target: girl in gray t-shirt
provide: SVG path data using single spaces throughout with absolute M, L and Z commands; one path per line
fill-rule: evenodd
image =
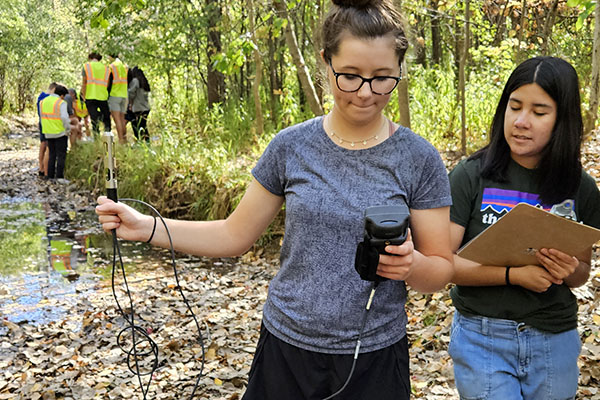
M 321 53 L 334 100 L 333 108 L 328 114 L 283 130 L 273 139 L 253 170 L 253 179 L 235 211 L 225 221 L 167 221 L 177 251 L 215 257 L 242 255 L 253 244 L 286 203 L 285 237 L 281 251 L 281 269 L 271 283 L 263 314 L 263 324 L 244 399 L 323 399 L 341 391 L 344 399 L 409 399 L 410 393 L 405 305 L 407 284 L 416 290 L 428 292 L 444 288 L 454 274 L 449 236 L 449 207 L 451 200 L 446 171 L 437 151 L 421 137 L 387 119 L 382 113 L 401 77 L 401 65 L 407 45 L 400 17 L 391 0 L 367 1 L 334 1 L 323 25 L 323 49 Z M 353 267 L 357 245 L 363 238 L 364 210 L 370 206 L 406 204 L 410 210 L 410 233 L 404 244 L 386 247 L 387 255 L 380 255 L 377 274 L 388 279 L 378 286 L 367 315 L 365 309 L 373 283 L 361 279 Z M 131 240 L 151 240 L 152 244 L 164 247 L 170 245 L 165 231 L 159 223 L 153 231 L 154 219 L 101 196 L 97 212 L 105 230 L 115 229 L 120 237 Z

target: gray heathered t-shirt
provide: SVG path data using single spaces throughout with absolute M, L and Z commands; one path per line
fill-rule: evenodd
M 283 130 L 274 137 L 251 173 L 269 191 L 285 198 L 285 234 L 281 251 L 281 268 L 271 283 L 263 312 L 263 321 L 268 330 L 279 339 L 306 350 L 342 354 L 353 353 L 365 306 L 369 297 L 371 283 L 362 280 L 354 268 L 355 250 L 363 235 L 363 213 L 367 206 L 399 204 L 405 199 L 410 209 L 425 209 L 449 206 L 451 202 L 447 173 L 436 149 L 425 140 L 402 126 L 386 141 L 368 149 L 350 150 L 340 147 L 331 141 L 322 127 L 322 116 Z M 361 352 L 370 352 L 394 344 L 406 334 L 407 317 L 404 309 L 406 290 L 404 281 L 385 281 L 378 285 L 361 343 Z

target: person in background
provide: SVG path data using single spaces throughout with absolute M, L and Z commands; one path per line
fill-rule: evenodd
M 128 75 L 128 92 L 129 106 L 134 115 L 134 119 L 131 121 L 134 134 L 137 140 L 142 140 L 149 142 L 150 138 L 147 126 L 147 121 L 150 110 L 149 96 L 151 89 L 148 81 L 142 69 L 136 66 L 131 70 L 131 74 Z
M 108 105 L 108 87 L 109 71 L 108 67 L 101 63 L 102 56 L 96 52 L 93 52 L 88 55 L 88 62 L 84 64 L 82 75 L 82 87 L 80 92 L 82 98 L 85 102 L 91 119 L 94 135 L 99 135 L 100 129 L 99 122 L 103 122 L 105 131 L 111 131 L 110 113 Z
M 69 93 L 63 85 L 57 85 L 53 93 L 42 100 L 40 104 L 40 112 L 42 124 L 42 130 L 48 142 L 49 154 L 48 172 L 47 179 L 56 179 L 60 183 L 66 183 L 64 179 L 64 172 L 68 142 L 68 137 L 70 133 L 70 121 L 67 109 L 67 105 L 63 98 Z
M 73 101 L 74 97 L 71 96 L 70 92 L 69 90 L 67 94 L 64 98 L 64 100 L 67 104 L 67 110 L 69 117 L 71 130 L 70 128 L 69 142 L 71 149 L 81 138 L 81 126 L 77 117 L 75 113 L 73 105 Z
M 578 378 L 578 360 L 581 344 L 577 328 L 578 303 L 570 289 L 583 285 L 589 277 L 592 251 L 591 247 L 578 254 L 566 254 L 556 249 L 542 248 L 536 251 L 537 265 L 515 266 L 481 265 L 455 255 L 455 274 L 452 280 L 456 285 L 450 292 L 456 310 L 451 335 L 449 353 L 453 360 L 456 385 L 461 398 L 499 400 L 574 399 L 577 392 Z M 520 64 L 510 75 L 502 93 L 491 126 L 490 143 L 469 158 L 459 163 L 449 174 L 452 192 L 451 223 L 452 246 L 455 251 L 472 239 L 521 201 L 551 211 L 556 205 L 568 208 L 575 220 L 600 229 L 600 193 L 593 178 L 583 171 L 580 160 L 583 131 L 578 78 L 575 70 L 567 61 L 554 57 L 535 57 Z
M 322 399 L 339 390 L 351 376 L 339 399 L 409 400 L 411 390 L 406 314 L 407 286 L 424 293 L 443 289 L 453 275 L 449 228 L 450 190 L 446 170 L 437 150 L 422 137 L 388 119 L 383 112 L 400 80 L 402 62 L 408 45 L 401 17 L 392 0 L 334 0 L 323 22 L 323 49 L 321 53 L 334 101 L 331 112 L 284 129 L 274 137 L 252 171 L 253 178 L 237 207 L 226 219 L 213 221 L 166 220 L 176 251 L 212 257 L 237 256 L 248 250 L 280 211 L 285 201 L 285 231 L 280 258 L 280 268 L 270 285 L 263 311 L 263 321 L 244 400 L 279 400 Z M 410 208 L 410 235 L 402 245 L 386 245 L 387 254 L 381 254 L 375 259 L 378 276 L 389 278 L 379 284 L 367 315 L 365 309 L 374 283 L 361 279 L 355 268 L 356 247 L 364 238 L 364 213 L 369 206 L 404 206 Z M 125 204 L 100 197 L 96 211 L 105 231 L 115 230 L 122 239 L 146 241 L 159 246 L 169 247 L 166 230 L 149 215 L 143 215 Z
M 46 91 L 41 92 L 37 99 L 37 109 L 39 121 L 38 126 L 40 134 L 40 143 L 39 154 L 38 158 L 39 164 L 38 176 L 43 177 L 47 177 L 48 160 L 49 154 L 48 149 L 48 145 L 47 140 L 42 130 L 42 122 L 40 108 L 40 104 L 42 100 L 48 96 L 53 93 L 57 85 L 57 82 L 52 82 Z
M 74 112 L 74 115 L 77 120 L 79 128 L 78 140 L 86 141 L 91 139 L 91 134 L 89 128 L 89 114 L 86 106 L 84 101 L 82 101 L 80 96 L 79 96 L 74 88 L 69 88 L 69 94 L 73 100 L 72 104 Z M 83 125 L 85 128 L 85 137 L 83 134 Z
M 108 83 L 109 91 L 108 105 L 116 127 L 120 143 L 127 143 L 126 132 L 126 125 L 125 114 L 127 110 L 128 102 L 128 69 L 123 62 L 119 59 L 117 54 L 112 54 L 107 57 L 110 63 L 109 68 L 109 79 Z

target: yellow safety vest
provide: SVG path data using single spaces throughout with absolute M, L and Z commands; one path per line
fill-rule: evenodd
M 126 98 L 128 97 L 127 88 L 127 68 L 120 59 L 115 59 L 115 61 L 110 65 L 110 69 L 113 77 L 110 95 L 112 97 L 119 97 Z
M 85 64 L 84 68 L 87 82 L 85 96 L 86 100 L 97 100 L 104 101 L 108 99 L 108 89 L 109 69 L 103 64 L 97 61 L 92 61 Z
M 73 100 L 73 108 L 74 110 L 76 115 L 80 118 L 84 118 L 89 115 L 86 104 L 79 98 Z
M 49 138 L 55 138 L 59 134 L 63 133 L 65 130 L 60 114 L 60 106 L 65 101 L 58 97 L 50 95 L 43 99 L 40 104 L 41 121 L 42 129 L 42 133 Z

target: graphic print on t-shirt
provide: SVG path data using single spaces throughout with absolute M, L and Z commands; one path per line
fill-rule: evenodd
M 537 207 L 542 208 L 548 212 L 552 206 L 542 205 L 537 194 L 533 194 L 525 192 L 495 188 L 484 188 L 481 206 L 482 222 L 485 224 L 492 225 L 501 217 L 510 211 L 515 206 L 520 203 L 525 203 Z

